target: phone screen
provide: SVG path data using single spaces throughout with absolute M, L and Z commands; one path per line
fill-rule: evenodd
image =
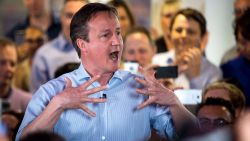
M 156 70 L 155 77 L 156 79 L 165 78 L 177 78 L 178 76 L 178 67 L 176 66 L 165 66 L 163 67 L 158 67 L 154 69 Z

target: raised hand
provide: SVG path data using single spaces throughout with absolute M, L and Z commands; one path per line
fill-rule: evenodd
M 138 106 L 139 109 L 144 108 L 144 107 L 153 103 L 159 104 L 161 105 L 170 106 L 176 104 L 176 102 L 180 103 L 178 99 L 172 90 L 167 88 L 159 81 L 155 79 L 154 74 L 155 72 L 152 70 L 146 70 L 140 67 L 140 72 L 144 75 L 145 79 L 142 79 L 138 77 L 134 79 L 138 82 L 143 85 L 144 85 L 144 88 L 135 90 L 138 92 L 138 93 L 149 96 L 149 98 Z
M 201 71 L 200 69 L 202 57 L 202 52 L 197 48 L 190 48 L 176 56 L 176 64 L 178 65 L 179 71 L 180 73 L 184 73 L 190 79 L 194 78 L 200 75 Z
M 95 116 L 95 113 L 88 108 L 84 103 L 88 102 L 93 103 L 99 103 L 106 102 L 106 99 L 100 98 L 89 98 L 88 96 L 95 93 L 103 90 L 107 88 L 107 86 L 102 86 L 87 90 L 88 87 L 94 82 L 100 78 L 99 74 L 98 76 L 94 76 L 94 77 L 87 81 L 83 84 L 77 87 L 72 87 L 72 83 L 70 79 L 66 78 L 65 77 L 66 85 L 66 86 L 64 90 L 59 94 L 57 96 L 64 110 L 65 109 L 75 109 L 79 108 L 81 109 L 92 116 Z

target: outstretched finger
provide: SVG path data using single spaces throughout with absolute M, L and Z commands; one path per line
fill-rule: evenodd
M 136 89 L 136 92 L 143 95 L 147 95 L 148 97 L 149 94 L 147 90 L 145 89 Z
M 82 104 L 78 105 L 80 106 L 80 108 L 91 116 L 94 117 L 96 116 L 96 114 L 84 105 L 80 105 Z
M 80 100 L 84 102 L 95 103 L 103 103 L 107 101 L 107 99 L 105 98 L 88 98 L 84 97 Z
M 151 104 L 152 102 L 153 104 L 153 101 L 149 99 L 145 101 L 137 106 L 137 109 L 141 109 Z
M 65 88 L 69 88 L 72 87 L 72 81 L 67 77 L 64 78 L 64 79 L 66 83 Z
M 147 86 L 147 81 L 138 77 L 135 78 L 136 81 L 144 86 Z
M 82 93 L 85 95 L 89 95 L 93 94 L 97 92 L 103 91 L 103 90 L 107 89 L 108 86 L 106 85 L 98 87 L 97 87 L 87 90 L 86 90 Z
M 99 79 L 100 79 L 101 76 L 99 75 L 97 75 L 93 77 L 87 81 L 83 83 L 80 87 L 81 89 L 85 89 L 91 85 L 91 84 Z

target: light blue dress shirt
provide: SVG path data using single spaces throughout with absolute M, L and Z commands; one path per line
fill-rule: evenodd
M 78 62 L 80 62 L 80 60 L 77 54 L 77 53 L 71 43 L 67 41 L 63 35 L 64 34 L 59 34 L 59 36 L 50 42 L 47 43 L 38 49 L 33 59 L 32 67 L 31 86 L 31 92 L 34 93 L 41 85 L 54 78 L 54 75 L 57 69 L 67 63 Z
M 172 140 L 175 134 L 172 118 L 168 107 L 161 106 L 154 104 L 141 109 L 136 109 L 136 106 L 143 102 L 147 97 L 137 93 L 135 89 L 143 87 L 135 81 L 135 75 L 125 71 L 117 70 L 108 83 L 108 89 L 91 95 L 88 97 L 98 98 L 106 94 L 108 100 L 104 103 L 95 104 L 91 103 L 85 103 L 89 109 L 96 113 L 96 117 L 92 117 L 80 109 L 70 109 L 63 112 L 53 129 L 54 132 L 58 133 L 64 137 L 69 141 L 142 141 L 146 141 L 150 138 L 151 132 L 151 128 L 155 128 L 160 135 Z M 32 98 L 26 110 L 25 115 L 17 135 L 16 140 L 18 140 L 21 133 L 25 126 L 32 122 L 44 109 L 53 97 L 64 89 L 65 85 L 64 77 L 68 77 L 72 82 L 73 87 L 79 86 L 91 78 L 85 70 L 82 63 L 79 68 L 69 73 L 63 75 L 41 86 Z M 88 89 L 100 86 L 99 82 L 94 82 Z

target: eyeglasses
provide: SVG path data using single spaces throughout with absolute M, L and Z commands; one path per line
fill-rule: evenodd
M 227 121 L 224 119 L 220 118 L 212 120 L 207 118 L 201 118 L 200 117 L 199 122 L 202 128 L 203 127 L 207 127 L 211 126 L 216 127 L 223 127 L 230 124 L 232 122 Z
M 44 39 L 40 38 L 36 38 L 38 39 L 26 39 L 25 41 L 31 44 L 35 44 L 34 43 L 41 45 L 44 43 Z

